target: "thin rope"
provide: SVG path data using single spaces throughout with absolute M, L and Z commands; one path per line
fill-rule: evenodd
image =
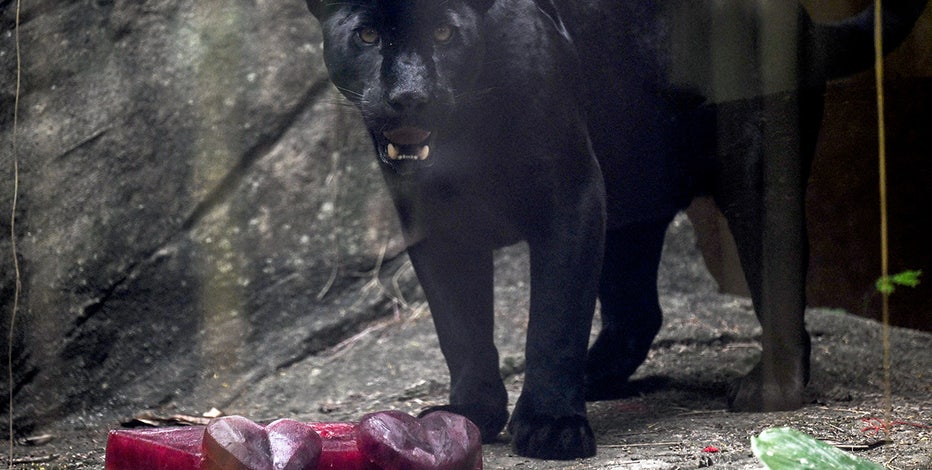
M 879 197 L 880 205 L 881 254 L 881 273 L 882 279 L 888 279 L 889 273 L 888 207 L 887 194 L 886 135 L 885 129 L 884 82 L 882 27 L 882 0 L 876 0 L 874 7 L 875 14 L 874 33 L 875 66 L 876 95 L 878 122 Z M 889 293 L 885 290 L 881 292 L 882 300 L 882 335 L 885 409 L 886 423 L 891 423 L 892 409 L 891 363 L 890 338 Z M 888 425 L 885 429 L 888 439 L 890 430 Z
M 14 438 L 13 434 L 14 424 L 13 347 L 15 322 L 19 306 L 19 299 L 21 287 L 21 277 L 18 258 L 16 239 L 16 214 L 18 201 L 19 183 L 19 175 L 17 145 L 17 134 L 21 76 L 21 60 L 19 26 L 20 22 L 21 0 L 17 0 L 15 14 L 14 37 L 16 57 L 16 81 L 14 99 L 12 136 L 13 184 L 13 194 L 10 218 L 11 247 L 15 277 L 13 304 L 10 320 L 9 329 L 7 366 L 9 395 L 9 424 L 8 428 L 9 436 L 9 450 L 8 459 L 9 469 L 13 470 L 14 456 Z

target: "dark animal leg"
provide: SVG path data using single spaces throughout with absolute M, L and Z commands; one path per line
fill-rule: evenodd
M 609 231 L 606 236 L 605 251 L 599 293 L 601 306 L 602 328 L 596 341 L 589 352 L 586 367 L 586 398 L 590 401 L 616 399 L 625 395 L 629 378 L 646 357 L 653 339 L 661 327 L 662 315 L 658 300 L 657 285 L 657 272 L 668 220 L 634 224 L 618 230 Z
M 735 154 L 724 162 L 732 177 L 722 176 L 724 185 L 716 197 L 734 235 L 762 331 L 761 339 L 762 353 L 760 363 L 746 376 L 737 383 L 729 397 L 731 408 L 737 411 L 771 411 L 796 409 L 802 405 L 804 389 L 808 381 L 810 344 L 804 323 L 806 270 L 808 261 L 804 203 L 805 187 L 811 148 L 806 119 L 799 106 L 799 95 L 788 93 L 768 96 L 752 106 L 760 106 L 756 115 L 767 117 L 749 121 L 757 124 L 760 138 L 750 145 L 743 154 Z
M 425 240 L 409 248 L 409 254 L 420 282 L 426 294 L 442 351 L 446 360 L 451 378 L 450 405 L 426 409 L 421 415 L 442 409 L 466 416 L 479 427 L 484 442 L 494 441 L 507 422 L 507 394 L 499 372 L 499 359 L 493 336 L 494 313 L 493 290 L 493 263 L 491 250 L 464 250 L 461 244 Z
M 556 231 L 559 235 L 529 240 L 531 263 L 531 305 L 527 338 L 525 383 L 509 424 L 513 448 L 519 455 L 537 458 L 565 460 L 593 456 L 596 451 L 595 438 L 586 418 L 584 380 L 584 364 L 597 293 L 598 278 L 602 255 L 603 237 L 602 215 L 598 208 L 591 208 L 588 214 L 570 219 Z

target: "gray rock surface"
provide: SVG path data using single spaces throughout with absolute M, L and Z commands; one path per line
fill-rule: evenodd
M 154 2 L 23 2 L 21 31 L 23 62 L 18 138 L 20 189 L 17 224 L 24 287 L 15 331 L 17 424 L 24 430 L 80 409 L 158 403 L 178 397 L 195 402 L 233 394 L 239 383 L 263 374 L 270 356 L 283 364 L 332 344 L 374 314 L 385 299 L 364 294 L 365 272 L 401 251 L 395 219 L 355 112 L 336 97 L 321 65 L 319 33 L 303 2 L 201 2 L 166 0 Z M 9 214 L 12 192 L 11 119 L 14 64 L 11 28 L 4 28 L 0 58 L 0 98 L 3 189 L 0 212 Z M 8 331 L 13 275 L 6 256 L 0 270 L 2 323 Z M 4 26 L 13 23 L 10 1 L 0 6 Z M 163 385 L 156 390 L 146 385 L 155 379 Z M 7 237 L 2 237 L 3 253 L 9 253 Z M 9 234 L 9 219 L 0 228 Z

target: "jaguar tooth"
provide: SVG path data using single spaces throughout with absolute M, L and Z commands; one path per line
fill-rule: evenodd
M 424 145 L 420 150 L 418 156 L 420 160 L 426 160 L 428 157 L 430 152 L 430 148 L 428 145 Z
M 387 153 L 390 159 L 396 159 L 398 158 L 400 153 L 398 149 L 394 144 L 390 143 L 387 146 Z

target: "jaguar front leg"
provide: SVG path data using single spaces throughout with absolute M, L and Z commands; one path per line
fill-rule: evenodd
M 507 394 L 499 373 L 499 358 L 493 336 L 494 311 L 493 290 L 493 262 L 491 250 L 466 248 L 461 242 L 424 239 L 407 250 L 428 301 L 442 351 L 450 372 L 451 385 L 449 405 L 429 408 L 421 415 L 442 409 L 466 416 L 480 428 L 483 442 L 494 441 L 507 422 Z
M 509 424 L 513 448 L 519 455 L 548 459 L 572 459 L 593 456 L 596 451 L 595 440 L 587 419 L 585 405 L 585 364 L 588 341 L 598 288 L 604 234 L 601 201 L 594 199 L 582 204 L 575 217 L 557 218 L 546 232 L 549 236 L 530 238 L 531 284 L 531 305 L 527 337 L 525 383 Z

